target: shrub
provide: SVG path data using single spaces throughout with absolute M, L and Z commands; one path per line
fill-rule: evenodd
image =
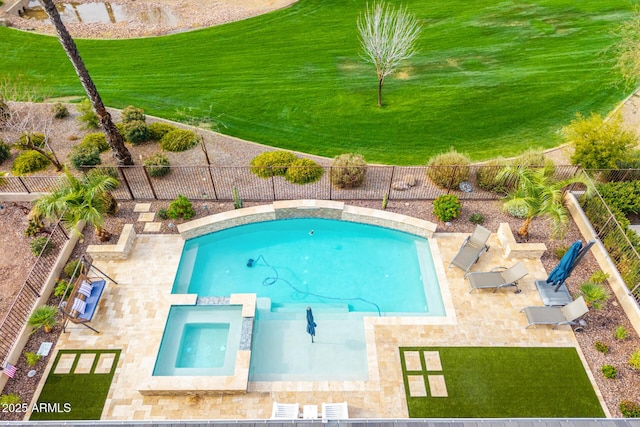
M 146 117 L 143 109 L 135 107 L 130 105 L 124 108 L 121 112 L 121 120 L 123 124 L 131 123 L 135 121 L 139 121 L 146 122 Z
M 437 218 L 444 222 L 446 222 L 456 218 L 460 215 L 462 209 L 462 205 L 457 196 L 448 194 L 438 196 L 434 201 L 433 204 L 434 211 L 433 211 Z
M 56 284 L 54 288 L 54 296 L 57 297 L 61 297 L 65 294 L 67 298 L 69 297 L 69 293 L 66 292 L 72 287 L 72 284 L 71 284 L 64 279 L 59 279 Z
M 155 122 L 148 125 L 148 129 L 150 134 L 150 139 L 156 141 L 160 141 L 164 135 L 173 130 L 177 129 L 176 127 L 170 124 L 162 122 Z
M 19 395 L 14 393 L 12 393 L 8 394 L 0 395 L 0 406 L 11 405 L 17 405 L 23 403 L 22 399 Z
M 288 167 L 297 160 L 295 154 L 285 151 L 271 151 L 269 152 L 263 152 L 252 159 L 250 163 L 252 173 L 262 178 L 269 178 L 272 176 L 285 176 Z
M 443 153 L 435 156 L 428 161 L 427 175 L 435 184 L 443 188 L 452 189 L 457 189 L 461 183 L 469 179 L 471 161 L 466 155 L 459 153 L 452 148 L 449 152 Z
M 167 209 L 162 208 L 158 210 L 157 214 L 160 219 L 165 220 L 169 218 L 168 216 Z
M 54 119 L 63 119 L 69 116 L 69 112 L 67 108 L 64 104 L 60 103 L 55 103 L 52 107 L 52 111 Z
M 29 149 L 28 143 L 30 143 L 34 146 L 41 148 L 45 147 L 46 136 L 40 132 L 23 132 L 20 136 L 18 141 L 15 143 L 15 147 L 22 150 Z
M 41 358 L 41 356 L 35 353 L 31 352 L 26 352 L 24 355 L 26 360 L 26 364 L 30 367 L 33 367 Z
M 579 115 L 567 126 L 562 129 L 562 133 L 567 141 L 573 145 L 574 153 L 571 157 L 571 164 L 580 164 L 586 169 L 616 169 L 618 161 L 624 160 L 638 141 L 635 132 L 624 128 L 621 115 L 617 114 L 605 120 L 598 114 L 592 113 L 587 119 Z
M 105 175 L 113 178 L 119 181 L 120 177 L 117 168 L 112 166 L 106 166 L 108 167 L 103 167 L 97 168 L 90 170 L 87 174 L 87 176 L 91 177 L 95 175 Z
M 74 259 L 65 264 L 64 269 L 62 270 L 67 277 L 71 277 L 80 263 L 80 260 L 76 259 Z M 79 268 L 78 269 L 78 274 L 82 273 L 82 267 L 81 267 Z
M 239 194 L 237 188 L 234 186 L 232 190 L 232 193 L 234 205 L 234 209 L 239 209 L 243 207 L 243 201 L 239 196 Z
M 640 349 L 638 349 L 630 356 L 629 363 L 634 370 L 639 370 L 640 368 Z
M 150 140 L 150 133 L 148 127 L 144 121 L 137 120 L 125 123 L 123 127 L 123 133 L 126 140 L 134 145 L 137 145 L 146 142 Z M 183 151 L 182 149 L 177 151 Z
M 529 215 L 529 211 L 526 206 L 522 205 L 515 205 L 505 204 L 504 207 L 504 211 L 508 214 L 514 217 L 519 218 L 525 218 Z
M 614 337 L 618 340 L 623 340 L 627 339 L 630 335 L 629 331 L 623 326 L 621 325 L 615 329 L 614 333 Z
M 32 333 L 36 331 L 41 328 L 44 328 L 46 332 L 50 332 L 53 327 L 58 324 L 56 317 L 58 310 L 56 306 L 50 305 L 43 305 L 34 310 L 31 315 L 27 321 L 28 325 L 34 328 Z
M 143 161 L 146 169 L 150 176 L 155 177 L 161 177 L 167 175 L 171 172 L 169 159 L 164 155 L 160 153 L 157 153 Z
M 485 190 L 500 193 L 506 193 L 506 189 L 502 181 L 498 179 L 498 175 L 507 165 L 507 160 L 500 158 L 488 161 L 476 170 L 476 182 L 479 187 Z
M 161 148 L 167 151 L 177 152 L 184 151 L 193 147 L 199 142 L 198 137 L 193 131 L 180 129 L 174 129 L 163 136 L 160 141 Z
M 608 274 L 603 272 L 602 270 L 598 270 L 591 275 L 588 281 L 592 283 L 601 284 L 605 283 L 608 280 L 609 276 Z
M 168 218 L 174 219 L 181 218 L 186 220 L 191 218 L 196 215 L 193 209 L 192 204 L 185 196 L 179 195 L 178 198 L 171 202 L 166 212 Z
M 43 225 L 39 220 L 35 218 L 31 218 L 28 222 L 27 228 L 25 230 L 25 236 L 29 237 L 33 237 L 35 236 L 42 231 L 44 226 Z
M 339 155 L 333 160 L 331 174 L 332 184 L 339 188 L 356 188 L 361 186 L 364 182 L 366 174 L 367 165 L 364 159 L 361 155 L 351 153 Z
M 101 164 L 100 152 L 97 146 L 80 144 L 73 147 L 69 156 L 69 160 L 74 168 L 80 170 L 84 167 L 89 167 Z
M 3 141 L 4 140 L 0 139 L 0 164 L 1 164 L 10 157 L 10 146 Z
M 80 114 L 78 120 L 83 124 L 86 129 L 95 129 L 99 127 L 99 119 L 97 115 L 94 111 L 90 99 L 85 99 L 78 105 L 77 109 Z
M 107 141 L 104 133 L 100 132 L 90 133 L 85 136 L 82 141 L 79 145 L 90 146 L 94 146 L 98 149 L 100 153 L 107 151 L 111 148 L 110 147 Z
M 632 401 L 624 400 L 620 402 L 619 408 L 624 418 L 640 418 L 640 405 Z
M 44 236 L 40 236 L 42 237 L 37 237 L 31 240 L 30 245 L 30 249 L 33 255 L 37 257 L 41 254 L 44 256 L 48 255 L 54 248 L 53 242 Z
M 510 162 L 512 166 L 533 169 L 543 168 L 545 172 L 543 173 L 547 176 L 553 175 L 555 168 L 554 162 L 550 159 L 546 158 L 544 151 L 536 149 L 529 149 L 515 158 Z
M 602 372 L 605 378 L 611 379 L 616 378 L 617 374 L 617 371 L 615 367 L 611 365 L 603 365 L 601 369 Z
M 47 168 L 51 161 L 45 156 L 34 150 L 28 150 L 19 154 L 14 160 L 11 171 L 13 175 L 21 175 L 36 172 Z
M 386 210 L 386 209 L 388 205 L 388 195 L 386 192 L 383 196 L 382 201 L 382 207 L 381 205 L 382 210 Z
M 285 174 L 285 179 L 289 182 L 301 185 L 315 182 L 321 179 L 324 173 L 324 169 L 313 160 L 305 158 L 301 158 L 296 160 L 290 165 Z
M 483 224 L 485 220 L 484 216 L 480 213 L 474 213 L 470 215 L 469 221 L 474 224 L 478 225 L 479 224 Z
M 599 310 L 603 308 L 606 302 L 611 296 L 609 292 L 606 287 L 601 284 L 590 282 L 586 282 L 579 287 L 579 292 L 584 298 L 586 305 L 594 309 Z
M 559 259 L 561 259 L 565 254 L 569 248 L 568 246 L 557 246 L 553 251 L 555 256 Z
M 593 343 L 596 350 L 604 354 L 608 354 L 609 352 L 609 346 L 606 344 L 600 341 L 597 341 Z

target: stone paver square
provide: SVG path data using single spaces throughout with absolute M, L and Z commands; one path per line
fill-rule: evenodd
M 94 373 L 99 374 L 107 374 L 111 372 L 114 360 L 115 360 L 115 353 L 103 353 L 99 355 L 99 360 Z
M 59 359 L 57 364 L 54 370 L 54 374 L 69 374 L 76 357 L 76 354 L 62 354 Z
M 420 375 L 409 375 L 407 376 L 409 387 L 409 395 L 412 397 L 427 397 L 427 392 L 425 383 L 424 376 Z
M 441 362 L 438 351 L 425 351 L 424 353 L 426 368 L 427 371 L 442 371 L 442 367 Z
M 406 368 L 407 371 L 422 371 L 422 367 L 420 359 L 420 351 L 404 351 L 404 356 Z
M 149 212 L 149 211 L 151 207 L 151 203 L 136 203 L 134 207 L 134 212 Z
M 95 359 L 96 355 L 95 353 L 83 353 L 85 354 L 80 354 L 79 358 L 78 363 L 74 372 L 76 374 L 86 374 L 91 373 L 91 369 Z
M 149 222 L 154 220 L 155 214 L 154 212 L 143 212 L 145 213 L 140 213 L 138 220 L 138 221 L 143 222 Z
M 159 222 L 146 222 L 144 226 L 143 232 L 153 233 L 154 232 L 159 232 L 161 227 L 161 223 Z
M 430 391 L 432 397 L 447 397 L 448 395 L 444 375 L 428 375 L 428 379 Z

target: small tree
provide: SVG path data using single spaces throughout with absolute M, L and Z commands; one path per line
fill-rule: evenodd
M 393 73 L 402 61 L 411 57 L 417 52 L 415 46 L 421 28 L 418 20 L 403 7 L 396 8 L 381 2 L 373 5 L 371 9 L 367 6 L 367 10 L 358 19 L 357 24 L 362 48 L 364 52 L 363 59 L 375 65 L 378 81 L 378 106 L 382 106 L 382 89 L 385 78 Z

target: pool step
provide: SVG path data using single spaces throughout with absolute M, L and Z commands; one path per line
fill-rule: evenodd
M 324 304 L 294 303 L 289 303 L 285 304 L 271 304 L 271 312 L 278 312 L 282 313 L 287 312 L 303 313 L 306 317 L 306 311 L 307 307 L 311 307 L 313 312 L 332 312 L 339 313 L 350 312 L 348 304 Z

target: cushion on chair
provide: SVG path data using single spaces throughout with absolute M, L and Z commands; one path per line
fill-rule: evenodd
M 81 314 L 84 314 L 86 306 L 86 302 L 78 298 L 75 298 L 73 303 L 72 310 L 76 311 Z
M 88 282 L 84 281 L 83 281 L 79 289 L 78 288 L 78 293 L 79 293 L 87 297 L 89 297 L 93 288 L 92 284 Z

